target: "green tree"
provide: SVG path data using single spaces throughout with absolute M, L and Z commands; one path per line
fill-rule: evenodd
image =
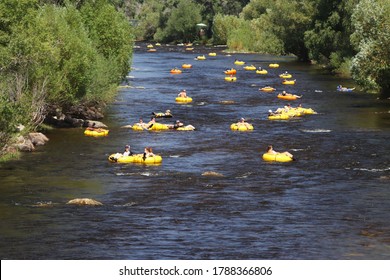
M 214 21 L 212 26 L 213 40 L 214 44 L 227 44 L 227 42 L 232 30 L 238 29 L 240 25 L 241 20 L 236 16 L 230 15 L 217 14 L 214 18 Z
M 117 73 L 111 73 L 116 82 L 123 78 L 128 73 L 132 51 L 133 41 L 133 33 L 129 21 L 125 18 L 123 14 L 117 12 L 114 6 L 110 5 L 107 0 L 98 0 L 94 1 L 90 0 L 81 7 L 81 12 L 84 19 L 84 24 L 88 31 L 89 36 L 92 40 L 99 53 L 109 60 L 117 66 Z
M 160 41 L 180 41 L 189 42 L 194 41 L 197 36 L 196 28 L 196 24 L 202 20 L 201 13 L 202 7 L 190 0 L 180 0 L 176 8 L 173 8 L 168 20 L 165 28 L 160 30 L 155 36 L 155 40 Z
M 313 26 L 305 32 L 304 40 L 306 46 L 309 50 L 309 58 L 315 61 L 328 66 L 332 69 L 336 69 L 349 60 L 355 53 L 350 42 L 349 38 L 352 32 L 352 28 L 350 19 L 354 8 L 359 0 L 347 0 L 339 1 L 317 0 L 315 3 L 315 10 Z
M 17 124 L 24 124 L 30 130 L 34 130 L 44 119 L 48 106 L 53 105 L 65 107 L 76 103 L 91 101 L 95 102 L 107 101 L 115 91 L 116 85 L 129 70 L 133 42 L 131 29 L 129 23 L 122 14 L 117 12 L 114 6 L 105 0 L 65 1 L 5 0 L 0 3 L 0 113 L 1 145 L 10 140 Z
M 293 1 L 279 0 L 272 1 L 260 0 L 252 0 L 243 10 L 240 15 L 240 19 L 250 22 L 250 28 L 245 32 L 251 32 L 252 44 L 248 44 L 247 51 L 258 51 L 276 54 L 295 54 L 300 60 L 308 60 L 308 52 L 303 39 L 305 31 L 312 21 L 313 7 L 310 0 Z M 235 37 L 240 40 L 237 32 L 232 30 L 231 33 L 235 33 Z M 240 26 L 248 26 L 248 24 L 244 24 Z M 241 45 L 247 45 L 244 41 Z M 229 48 L 234 47 L 229 44 Z M 237 40 L 229 40 L 232 42 Z
M 136 35 L 138 39 L 145 40 L 151 40 L 159 27 L 160 27 L 160 17 L 164 9 L 164 6 L 162 2 L 158 0 L 145 0 L 143 4 L 140 8 L 140 12 L 136 17 L 138 24 L 136 30 Z
M 38 10 L 34 10 L 25 15 L 21 22 L 13 27 L 11 39 L 7 47 L 10 55 L 10 59 L 3 69 L 8 81 L 6 90 L 9 94 L 11 100 L 18 103 L 27 113 L 25 124 L 29 123 L 34 127 L 40 124 L 44 119 L 46 105 L 54 103 L 60 105 L 71 104 L 83 99 L 88 91 L 89 85 L 92 79 L 91 73 L 95 62 L 97 53 L 84 28 L 82 19 L 78 11 L 73 7 L 60 7 L 52 5 L 46 5 Z
M 390 20 L 389 16 L 390 12 L 390 3 L 386 0 L 361 0 L 357 6 L 352 16 L 352 23 L 355 31 L 351 36 L 351 40 L 357 51 L 357 55 L 353 58 L 351 70 L 353 77 L 364 89 L 374 91 L 380 92 L 385 96 L 390 96 Z

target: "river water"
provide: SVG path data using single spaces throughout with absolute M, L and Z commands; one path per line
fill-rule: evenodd
M 147 52 L 143 45 L 134 52 L 133 67 L 128 79 L 132 87 L 120 90 L 116 100 L 110 107 L 104 120 L 110 129 L 109 136 L 100 138 L 85 137 L 82 129 L 57 129 L 48 133 L 49 143 L 16 161 L 0 165 L 0 255 L 2 259 L 390 259 L 390 125 L 389 102 L 361 92 L 340 93 L 335 90 L 339 83 L 349 87 L 348 81 L 324 73 L 312 66 L 299 63 L 290 57 L 276 57 L 253 54 L 233 54 L 229 56 L 217 49 L 217 57 L 209 57 L 207 49 L 189 52 L 181 48 L 161 48 L 155 53 Z M 299 101 L 305 107 L 315 109 L 319 114 L 286 121 L 268 121 L 267 111 L 287 104 L 276 98 L 276 93 L 264 93 L 258 90 L 266 84 L 304 96 Z M 177 119 L 196 127 L 195 131 L 138 132 L 120 127 L 138 122 L 140 117 L 147 121 L 151 113 L 170 109 L 175 117 L 162 122 L 172 122 Z M 124 144 L 130 144 L 134 152 L 143 152 L 144 146 L 150 146 L 164 158 L 161 165 L 114 164 L 107 161 L 108 154 L 123 151 Z M 269 75 L 259 75 L 238 66 L 237 83 L 225 83 L 223 71 L 234 66 L 234 59 L 242 59 L 248 64 L 266 67 L 272 62 L 280 63 L 280 69 L 269 69 Z M 262 160 L 261 155 L 270 143 L 278 151 L 289 150 L 298 160 L 288 163 L 269 163 Z M 66 204 L 71 198 L 92 198 L 104 203 L 102 207 L 81 207 Z M 241 117 L 245 117 L 255 128 L 250 133 L 230 131 L 230 125 Z M 278 75 L 287 69 L 297 81 L 295 86 L 282 85 Z M 195 100 L 189 104 L 176 104 L 174 98 L 182 88 Z M 168 70 L 189 62 L 194 66 L 180 75 L 171 75 Z M 201 176 L 208 170 L 224 175 L 219 177 Z M 193 60 L 201 52 L 208 58 L 202 61 Z M 235 104 L 222 104 L 229 99 Z M 291 106 L 298 106 L 298 101 L 292 101 Z

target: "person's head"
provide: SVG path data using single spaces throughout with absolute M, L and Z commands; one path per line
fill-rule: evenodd
M 130 150 L 130 145 L 126 145 L 125 148 L 125 150 Z
M 271 108 L 269 111 L 268 109 L 268 113 L 272 113 L 272 112 Z
M 170 113 L 172 112 L 168 109 L 167 111 L 166 109 L 166 113 Z
M 141 117 L 139 120 L 140 123 L 143 123 L 143 119 Z
M 273 149 L 272 145 L 269 145 L 267 148 L 267 152 L 274 150 Z
M 288 105 L 286 106 L 290 108 L 292 106 L 290 104 L 286 104 Z
M 245 122 L 245 118 L 240 118 L 240 122 Z

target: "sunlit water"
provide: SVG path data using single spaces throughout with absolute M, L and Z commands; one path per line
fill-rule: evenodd
M 208 50 L 187 52 L 179 48 L 164 48 L 149 54 L 143 45 L 134 55 L 129 81 L 133 88 L 121 89 L 103 121 L 110 127 L 109 137 L 99 138 L 84 137 L 82 129 L 58 129 L 48 133 L 49 143 L 30 154 L 24 154 L 21 160 L 0 165 L 0 255 L 2 259 L 390 259 L 390 253 L 390 109 L 389 102 L 361 92 L 340 93 L 335 90 L 338 83 L 349 86 L 347 82 L 322 73 L 312 66 L 298 63 L 289 57 L 275 57 L 252 54 L 234 54 L 230 56 L 218 51 L 217 57 L 207 57 Z M 276 93 L 263 93 L 257 89 L 268 84 L 282 90 L 302 95 L 302 106 L 314 108 L 319 114 L 286 121 L 267 121 L 267 110 L 284 106 L 286 102 L 276 99 Z M 161 121 L 171 123 L 177 119 L 196 127 L 196 131 L 139 132 L 121 127 L 138 121 L 141 116 L 147 122 L 151 113 L 170 109 L 175 118 Z M 130 144 L 134 152 L 143 152 L 144 146 L 153 146 L 154 152 L 163 155 L 163 164 L 157 166 L 111 164 L 106 158 L 112 153 L 121 152 L 125 144 Z M 298 159 L 290 163 L 266 163 L 260 157 L 270 143 L 279 151 L 289 150 Z M 258 66 L 267 67 L 270 62 L 280 63 L 280 69 L 269 69 L 269 75 L 259 75 L 232 64 L 236 58 Z M 103 207 L 82 207 L 66 205 L 67 200 L 81 197 L 93 198 L 104 203 Z M 256 128 L 252 133 L 230 131 L 230 125 L 241 117 L 245 117 Z M 195 101 L 187 105 L 174 103 L 175 95 L 183 88 Z M 293 86 L 283 86 L 278 75 L 287 69 L 298 82 Z M 225 83 L 223 71 L 231 67 L 238 68 L 237 83 Z M 189 62 L 194 66 L 180 75 L 171 75 L 168 70 Z M 201 176 L 206 170 L 221 173 L 223 177 Z M 200 53 L 206 54 L 206 61 L 193 60 Z M 221 104 L 230 99 L 235 104 Z M 298 101 L 291 101 L 292 106 L 298 105 Z

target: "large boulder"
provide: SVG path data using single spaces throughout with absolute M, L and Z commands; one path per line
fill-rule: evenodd
M 33 144 L 33 145 L 38 146 L 45 145 L 49 140 L 44 134 L 35 132 L 31 132 L 33 133 L 29 133 L 29 138 Z
M 24 136 L 19 136 L 16 141 L 15 145 L 19 151 L 28 152 L 34 151 L 35 149 L 35 147 L 31 140 L 28 138 L 22 137 Z
M 103 113 L 103 109 L 106 105 L 101 103 L 102 107 L 95 104 L 79 104 L 66 108 L 61 108 L 57 106 L 53 105 L 47 108 L 47 114 L 44 122 L 51 125 L 58 127 L 64 128 L 71 127 L 79 127 L 88 126 L 89 120 L 99 120 L 104 117 Z M 107 128 L 104 124 L 99 127 L 103 128 Z M 93 122 L 98 122 L 96 121 L 90 121 Z
M 84 123 L 84 119 L 74 118 L 69 115 L 67 115 L 64 120 L 64 122 L 68 123 L 70 126 L 71 127 L 82 127 Z
M 77 199 L 73 199 L 67 202 L 67 204 L 76 205 L 86 205 L 96 206 L 100 206 L 104 205 L 100 202 L 93 199 L 87 198 L 75 198 Z
M 75 105 L 71 107 L 67 110 L 67 114 L 73 117 L 73 118 L 88 119 L 102 119 L 104 116 L 102 112 L 103 111 L 101 107 L 94 106 L 94 105 L 81 104 L 79 105 Z
M 224 177 L 224 175 L 220 173 L 212 171 L 207 171 L 203 173 L 202 172 L 202 176 L 218 177 Z
M 108 128 L 106 127 L 108 126 L 103 123 L 99 121 L 93 120 L 85 120 L 83 124 L 84 127 L 90 127 L 94 126 L 96 128 Z

